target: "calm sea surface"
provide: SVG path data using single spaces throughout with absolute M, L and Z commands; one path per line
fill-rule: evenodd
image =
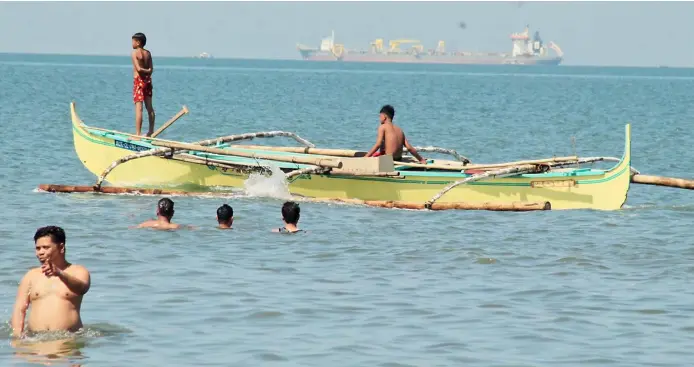
M 292 237 L 269 232 L 281 224 L 281 199 L 243 193 L 227 198 L 175 198 L 175 222 L 193 225 L 198 229 L 165 233 L 127 228 L 153 216 L 158 197 L 71 195 L 35 192 L 40 183 L 91 185 L 96 178 L 83 167 L 74 153 L 68 103 L 75 100 L 82 119 L 89 125 L 134 132 L 131 71 L 128 58 L 104 57 L 0 55 L 0 204 L 0 320 L 0 366 L 20 366 L 49 361 L 55 365 L 112 366 L 462 366 L 685 366 L 692 362 L 694 294 L 694 197 L 690 191 L 632 184 L 625 209 L 611 212 L 581 211 L 514 213 L 478 212 L 419 212 L 303 202 L 300 226 L 310 232 Z M 647 69 L 627 68 L 325 64 L 291 61 L 155 59 L 154 88 L 158 127 L 186 104 L 191 112 L 162 134 L 162 138 L 191 141 L 236 133 L 276 130 L 293 131 L 321 146 L 367 150 L 374 142 L 380 106 L 389 102 L 396 107 L 396 119 L 414 144 L 452 147 L 478 163 L 568 155 L 621 157 L 626 123 L 632 122 L 634 167 L 647 174 L 692 178 L 694 174 L 692 119 L 694 115 L 694 69 Z M 17 346 L 11 343 L 8 323 L 18 282 L 27 269 L 37 265 L 33 252 L 33 232 L 45 224 L 65 227 L 68 260 L 89 267 L 93 284 L 82 305 L 86 331 L 68 343 L 48 335 Z M 224 201 L 233 206 L 236 218 L 233 231 L 215 231 L 215 211 Z M 268 183 L 252 192 L 271 193 L 279 190 Z M 277 138 L 272 144 L 294 144 Z

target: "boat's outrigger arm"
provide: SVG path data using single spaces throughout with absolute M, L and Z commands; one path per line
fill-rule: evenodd
M 416 150 L 420 152 L 430 152 L 450 155 L 454 157 L 465 165 L 472 162 L 466 157 L 461 155 L 456 151 L 452 149 L 437 147 L 431 146 L 426 147 L 415 147 Z

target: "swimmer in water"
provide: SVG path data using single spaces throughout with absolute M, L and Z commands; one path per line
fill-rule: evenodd
M 217 213 L 218 229 L 232 229 L 233 219 L 233 208 L 227 204 L 224 204 L 217 209 Z
M 289 201 L 284 203 L 281 210 L 283 220 L 285 224 L 284 226 L 273 230 L 273 232 L 284 233 L 292 233 L 301 232 L 297 225 L 300 217 L 300 209 L 299 205 L 294 202 Z
M 171 199 L 167 198 L 163 198 L 158 201 L 156 214 L 158 219 L 150 220 L 146 221 L 137 226 L 136 228 L 152 228 L 162 230 L 173 230 L 178 229 L 182 226 L 178 224 L 171 223 L 171 220 L 174 214 L 174 203 Z
M 80 312 L 83 297 L 88 291 L 91 284 L 89 271 L 85 267 L 67 262 L 65 255 L 65 245 L 66 237 L 63 229 L 55 226 L 46 226 L 38 229 L 34 235 L 35 247 L 35 254 L 42 265 L 28 271 L 21 280 L 17 291 L 16 300 L 11 321 L 11 325 L 14 337 L 19 338 L 24 335 L 25 331 L 35 332 L 46 331 L 64 331 L 75 332 L 83 327 Z M 31 308 L 26 329 L 25 324 L 26 313 L 31 304 Z

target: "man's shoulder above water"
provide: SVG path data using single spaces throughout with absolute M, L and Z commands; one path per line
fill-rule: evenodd
M 137 228 L 143 228 L 164 229 L 178 229 L 182 226 L 181 225 L 176 223 L 168 223 L 162 222 L 155 220 L 149 220 L 144 222 L 137 226 Z

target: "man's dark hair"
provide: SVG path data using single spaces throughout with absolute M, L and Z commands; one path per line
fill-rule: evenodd
M 173 216 L 174 212 L 174 203 L 171 199 L 167 198 L 163 198 L 158 201 L 158 205 L 159 214 L 165 217 L 170 218 Z
M 34 235 L 34 239 L 35 243 L 39 239 L 43 237 L 50 236 L 53 243 L 60 244 L 65 244 L 66 238 L 65 232 L 61 227 L 53 226 L 46 226 L 38 229 Z
M 138 32 L 139 33 L 135 33 L 132 37 L 132 39 L 134 39 L 140 42 L 141 47 L 144 47 L 146 44 L 147 39 L 146 38 L 145 34 Z
M 300 216 L 300 208 L 298 204 L 294 202 L 289 201 L 284 203 L 281 210 L 283 218 L 286 223 L 295 225 L 298 223 Z
M 395 112 L 394 108 L 390 105 L 384 105 L 379 112 L 384 114 L 391 120 L 394 118 Z
M 217 213 L 218 221 L 223 222 L 228 222 L 233 216 L 233 208 L 227 204 L 224 204 L 217 209 Z

